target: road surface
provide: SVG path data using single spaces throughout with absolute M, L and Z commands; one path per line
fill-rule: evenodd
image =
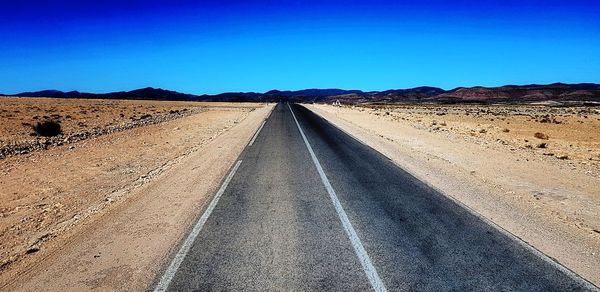
M 189 291 L 234 290 L 263 291 L 267 290 L 406 291 L 488 290 L 499 291 L 566 291 L 595 289 L 591 285 L 517 240 L 421 182 L 372 149 L 362 144 L 300 105 L 278 104 L 241 156 L 211 203 L 203 212 L 198 222 L 156 281 L 155 290 Z

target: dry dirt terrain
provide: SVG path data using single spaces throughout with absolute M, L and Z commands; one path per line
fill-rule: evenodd
M 47 138 L 31 136 L 31 124 L 44 119 L 60 119 L 64 134 L 40 148 L 28 148 L 23 152 L 11 153 L 0 162 L 0 289 L 46 290 L 81 289 L 145 289 L 197 213 L 247 143 L 271 108 L 263 104 L 206 103 L 133 101 L 74 100 L 12 98 L 2 99 L 0 128 L 3 146 L 23 145 Z M 66 137 L 75 136 L 80 138 L 65 141 Z
M 385 115 L 394 120 L 407 122 L 420 129 L 426 129 L 436 132 L 450 132 L 473 137 L 484 144 L 497 143 L 507 145 L 514 149 L 531 150 L 536 153 L 564 160 L 572 160 L 572 164 L 593 166 L 590 171 L 598 170 L 600 163 L 600 107 L 562 107 L 540 106 L 507 106 L 503 105 L 481 106 L 440 106 L 430 105 L 412 106 L 376 106 L 366 107 L 374 110 L 373 115 Z
M 201 103 L 185 102 L 141 101 L 119 100 L 69 99 L 45 98 L 30 98 L 2 97 L 0 105 L 0 158 L 13 154 L 24 154 L 54 145 L 60 145 L 118 131 L 168 120 L 205 110 Z M 33 129 L 36 125 L 46 121 L 59 122 L 63 136 L 58 137 L 45 137 L 37 134 Z
M 600 187 L 600 109 L 592 107 L 567 107 L 494 105 L 490 106 L 466 105 L 443 105 L 355 106 L 308 105 L 306 106 L 348 133 L 387 156 L 400 166 L 425 182 L 516 236 L 596 284 L 600 284 Z

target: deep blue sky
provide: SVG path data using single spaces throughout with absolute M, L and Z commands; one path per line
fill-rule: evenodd
M 198 94 L 231 91 L 265 91 L 273 89 L 335 88 L 374 90 L 430 85 L 448 89 L 460 86 L 569 82 L 600 82 L 600 1 L 417 1 L 411 2 L 359 1 L 215 1 L 211 3 L 173 0 L 169 1 L 84 1 L 0 1 L 0 92 L 7 93 L 44 89 L 75 90 L 91 92 L 105 92 L 151 86 Z

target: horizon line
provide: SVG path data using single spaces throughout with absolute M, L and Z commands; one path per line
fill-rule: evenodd
M 469 86 L 459 86 L 448 89 L 441 87 L 427 85 L 423 85 L 411 87 L 397 88 L 391 88 L 378 90 L 349 89 L 334 87 L 310 87 L 299 89 L 280 89 L 274 88 L 263 92 L 259 91 L 224 91 L 217 93 L 189 93 L 182 91 L 172 89 L 168 89 L 164 87 L 145 86 L 128 90 L 117 90 L 100 92 L 82 91 L 76 89 L 72 90 L 48 89 L 25 91 L 10 94 L 0 93 L 0 95 L 7 96 L 18 96 L 23 93 L 35 93 L 45 91 L 55 91 L 65 93 L 72 92 L 76 92 L 84 94 L 108 94 L 122 92 L 127 92 L 144 89 L 153 89 L 171 91 L 183 94 L 202 96 L 207 95 L 209 96 L 232 93 L 246 93 L 265 94 L 271 91 L 290 92 L 308 90 L 332 90 L 355 91 L 360 91 L 364 93 L 375 92 L 380 92 L 392 90 L 407 90 L 424 87 L 437 88 L 446 91 L 450 91 L 462 88 L 498 88 L 512 86 L 546 86 L 562 84 L 565 85 L 580 85 L 585 84 L 600 85 L 600 83 L 592 82 L 586 82 L 568 83 L 557 81 L 559 82 L 545 83 L 508 84 L 496 86 L 475 85 Z

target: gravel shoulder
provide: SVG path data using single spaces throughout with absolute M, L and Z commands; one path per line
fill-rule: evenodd
M 243 149 L 272 107 L 258 104 L 212 104 L 191 115 L 168 121 L 120 131 L 44 150 L 6 158 L 0 162 L 0 179 L 2 203 L 1 250 L 3 267 L 0 271 L 0 290 L 41 290 L 48 291 L 71 290 L 143 290 L 149 285 L 202 207 L 217 187 L 221 179 Z
M 439 127 L 424 127 L 420 118 L 418 123 L 409 119 L 401 119 L 378 109 L 352 107 L 336 107 L 328 105 L 309 105 L 305 106 L 366 144 L 390 158 L 401 167 L 438 190 L 463 204 L 595 284 L 600 284 L 600 230 L 600 195 L 598 188 L 600 181 L 595 161 L 585 164 L 543 155 L 528 148 L 522 150 L 511 143 L 491 143 L 482 135 L 473 135 L 471 131 L 439 131 Z M 585 146 L 595 141 L 583 141 Z M 598 131 L 589 133 L 587 135 L 598 135 Z

